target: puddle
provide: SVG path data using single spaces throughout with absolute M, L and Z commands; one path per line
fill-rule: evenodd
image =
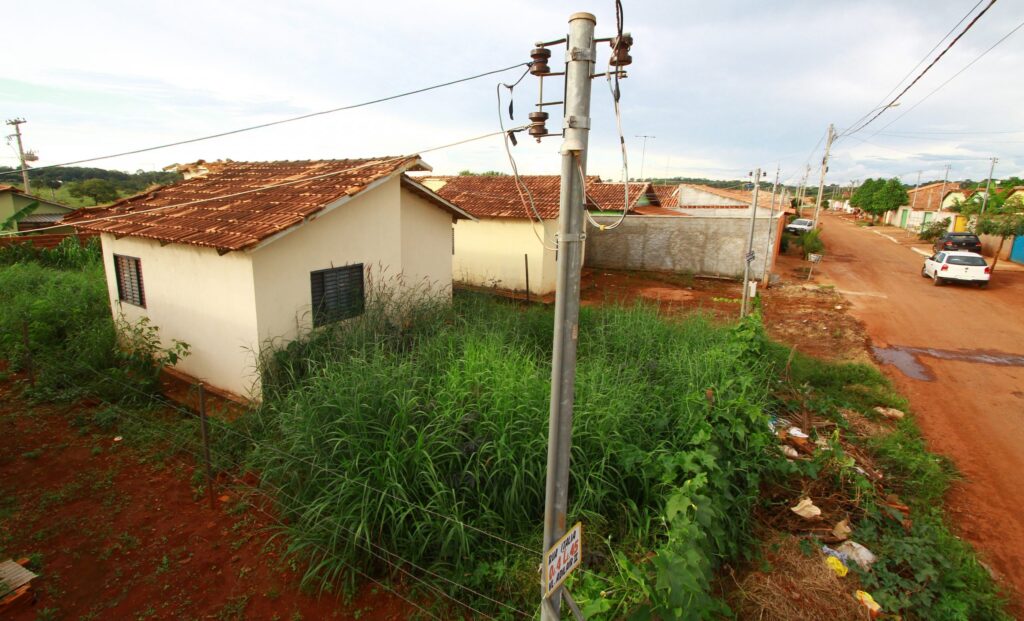
M 884 364 L 889 364 L 894 366 L 900 370 L 903 374 L 913 379 L 924 381 L 933 381 L 935 378 L 924 365 L 922 365 L 915 354 L 898 347 L 886 348 L 872 346 L 872 352 L 877 359 Z
M 872 352 L 877 359 L 884 364 L 889 364 L 896 367 L 907 376 L 922 381 L 933 381 L 934 377 L 927 368 L 920 361 L 919 356 L 925 356 L 945 360 L 969 362 L 1002 366 L 1024 366 L 1024 355 L 998 352 L 975 350 L 959 350 L 955 351 L 938 349 L 894 346 L 887 348 L 872 346 Z

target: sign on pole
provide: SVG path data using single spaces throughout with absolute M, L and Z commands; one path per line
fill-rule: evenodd
M 809 253 L 808 256 L 808 260 L 813 263 L 818 263 L 820 262 L 822 258 L 822 254 Z
M 746 261 L 749 263 L 753 262 L 755 259 L 755 252 L 751 250 L 747 253 L 746 257 Z
M 578 522 L 570 529 L 548 551 L 545 557 L 544 572 L 545 598 L 547 598 L 558 589 L 571 573 L 581 565 L 582 557 L 582 524 Z

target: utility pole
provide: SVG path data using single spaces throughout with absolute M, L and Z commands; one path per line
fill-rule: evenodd
M 22 140 L 20 129 L 20 124 L 27 122 L 22 118 L 13 118 L 5 122 L 15 128 L 15 135 L 17 143 L 23 183 L 24 193 L 29 195 L 30 189 L 29 180 Z
M 596 17 L 590 13 L 580 12 L 570 15 L 566 58 L 564 107 L 559 226 L 551 385 L 543 544 L 544 555 L 566 533 L 570 457 L 578 335 L 578 323 L 583 242 L 585 238 L 583 223 L 584 196 L 581 171 L 585 174 L 590 122 L 591 78 L 594 72 L 596 53 L 594 37 Z M 541 597 L 541 617 L 543 621 L 559 620 L 563 588 L 556 589 L 546 600 L 544 580 L 542 576 Z
M 915 188 L 914 197 L 911 205 L 911 209 L 916 209 L 916 203 L 918 196 L 918 191 L 920 187 L 920 182 L 921 176 L 923 171 L 919 170 L 917 176 L 917 180 L 915 184 Z
M 643 176 L 644 168 L 645 156 L 647 140 L 656 138 L 656 136 L 650 135 L 636 135 L 635 137 L 639 138 L 643 138 L 642 155 L 641 162 L 640 179 L 641 183 L 644 179 L 644 174 Z
M 834 140 L 834 127 L 831 123 L 828 128 L 828 134 L 823 157 L 817 197 L 816 198 L 813 219 L 814 228 L 818 226 L 819 213 L 822 201 L 822 194 L 826 175 L 828 168 L 828 162 L 831 146 Z
M 940 191 L 939 200 L 939 211 L 943 210 L 942 209 L 942 204 L 944 199 L 945 193 L 945 188 L 946 188 L 951 167 L 951 164 L 947 164 L 945 167 L 945 172 L 942 186 Z M 931 202 L 929 202 L 929 210 L 931 206 Z
M 996 157 L 992 157 L 991 160 L 990 172 L 986 184 L 986 188 L 985 193 L 983 197 L 983 202 L 980 213 L 984 214 L 987 205 L 989 194 L 990 187 L 994 171 L 994 167 L 998 160 Z
M 806 185 L 810 171 L 809 163 L 805 169 L 805 173 L 802 179 L 796 194 L 797 204 L 797 214 L 798 216 L 802 215 L 801 211 L 805 195 Z
M 763 173 L 759 167 L 752 174 L 754 179 L 753 198 L 751 206 L 751 218 L 747 250 L 744 263 L 743 290 L 741 305 L 741 319 L 747 315 L 748 307 L 750 302 L 749 287 L 750 266 L 754 259 L 753 242 L 755 230 L 757 207 L 757 203 L 760 181 Z
M 774 217 L 775 206 L 776 202 L 776 195 L 780 174 L 780 168 L 777 163 L 777 168 L 775 180 L 772 189 L 772 193 L 771 206 L 767 229 L 767 237 L 763 273 L 763 284 L 767 287 L 770 279 L 769 266 L 769 260 L 772 255 L 771 250 L 771 245 L 773 229 L 772 221 Z M 780 202 L 780 208 L 784 208 L 781 200 Z

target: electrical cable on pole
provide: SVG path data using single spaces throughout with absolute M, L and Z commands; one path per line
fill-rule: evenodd
M 71 161 L 39 167 L 34 170 L 42 170 L 131 155 L 188 144 L 209 140 L 311 118 L 354 109 L 385 102 L 450 86 L 522 67 L 528 67 L 533 63 L 527 62 L 513 65 L 446 82 L 367 101 L 287 118 L 265 123 L 169 143 L 117 153 Z
M 757 202 L 761 177 L 766 174 L 762 172 L 761 168 L 757 168 L 751 175 L 754 181 L 753 193 L 751 205 L 750 225 L 748 242 L 744 259 L 743 291 L 742 293 L 740 318 L 742 319 L 747 315 L 750 304 L 750 267 L 755 258 L 753 248 L 753 243 L 755 230 L 757 210 Z
M 822 201 L 822 197 L 825 179 L 828 168 L 828 163 L 831 147 L 835 137 L 834 126 L 830 124 L 828 130 L 827 138 L 823 157 L 817 196 L 815 202 L 815 206 L 813 216 L 813 225 L 816 230 L 819 218 L 819 213 Z
M 994 172 L 994 165 L 998 162 L 998 158 L 992 156 L 991 160 L 990 171 L 986 184 L 986 188 L 985 192 L 983 196 L 983 200 L 981 209 L 980 213 L 983 215 L 985 212 L 989 196 L 990 187 L 992 179 Z

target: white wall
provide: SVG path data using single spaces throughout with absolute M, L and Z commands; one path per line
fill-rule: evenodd
M 678 194 L 679 206 L 692 205 L 744 205 L 744 202 L 736 199 L 727 198 L 719 195 L 683 184 L 679 186 Z
M 525 292 L 526 286 L 524 254 L 528 255 L 530 287 L 531 293 L 542 295 L 554 292 L 556 279 L 555 255 L 554 246 L 558 223 L 552 220 L 539 224 L 523 219 L 497 218 L 482 218 L 477 222 L 459 220 L 455 226 L 455 254 L 453 258 L 453 277 L 455 281 L 473 285 Z M 543 243 L 537 239 L 538 235 L 543 239 Z
M 399 177 L 395 177 L 380 186 L 360 194 L 333 210 L 266 245 L 251 251 L 256 295 L 255 305 L 258 322 L 258 337 L 261 344 L 278 343 L 292 340 L 312 327 L 312 299 L 310 271 L 363 263 L 373 279 L 396 277 L 402 267 L 401 245 Z
M 130 323 L 147 316 L 158 329 L 165 347 L 174 339 L 189 343 L 192 353 L 177 364 L 177 369 L 238 395 L 247 396 L 255 381 L 255 351 L 258 344 L 252 266 L 248 256 L 242 253 L 229 253 L 222 256 L 212 249 L 176 244 L 162 246 L 156 241 L 129 237 L 118 239 L 104 233 L 101 238 L 108 289 L 115 318 L 122 314 Z M 140 258 L 146 309 L 118 300 L 113 253 Z
M 406 286 L 426 286 L 436 294 L 451 296 L 453 243 L 453 218 L 451 214 L 439 208 L 435 204 L 405 189 L 401 189 L 401 268 Z

